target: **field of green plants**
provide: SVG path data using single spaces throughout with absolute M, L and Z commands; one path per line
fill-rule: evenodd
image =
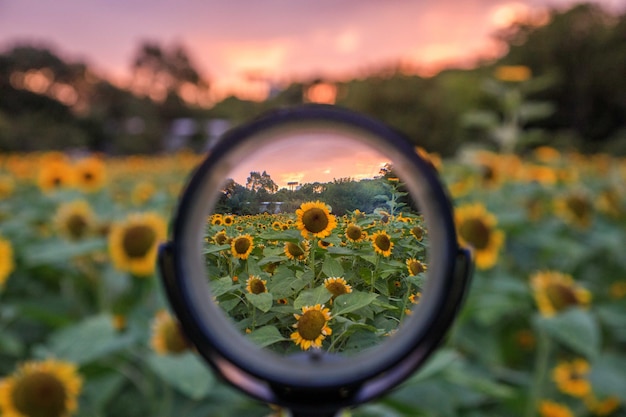
M 282 410 L 255 402 L 222 383 L 195 354 L 169 310 L 155 267 L 157 245 L 167 239 L 168 224 L 186 178 L 202 157 L 184 153 L 163 157 L 102 158 L 45 153 L 0 155 L 0 417 L 123 416 L 279 416 Z M 522 157 L 470 151 L 454 160 L 431 159 L 451 193 L 460 244 L 473 246 L 476 268 L 468 299 L 442 348 L 411 378 L 384 398 L 345 412 L 345 416 L 464 416 L 626 416 L 626 256 L 626 160 L 605 155 L 583 155 L 540 148 Z M 214 213 L 207 217 L 204 253 L 215 299 L 246 336 L 265 348 L 287 353 L 311 349 L 351 352 L 383 341 L 418 301 L 427 269 L 428 231 L 421 218 L 397 199 L 403 197 L 395 178 L 381 178 L 388 190 L 371 211 L 352 209 L 333 214 L 332 203 L 321 198 L 302 201 L 292 210 L 277 214 Z

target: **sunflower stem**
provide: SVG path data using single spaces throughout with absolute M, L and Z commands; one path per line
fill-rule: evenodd
M 371 293 L 375 293 L 375 281 L 377 277 L 378 269 L 379 268 L 381 255 L 377 253 L 376 258 L 376 262 L 374 270 L 372 271 L 371 280 Z
M 318 242 L 317 237 L 313 237 L 313 242 L 311 246 L 310 257 L 310 267 L 313 273 L 313 283 L 310 285 L 312 286 L 316 285 L 317 277 L 315 273 L 315 251 L 317 247 Z
M 527 407 L 524 414 L 524 417 L 533 417 L 536 413 L 537 407 L 542 391 L 544 378 L 547 372 L 550 350 L 550 341 L 545 332 L 541 329 L 537 329 L 537 349 L 534 366 L 534 373 L 531 385 L 529 389 L 528 399 L 526 402 Z

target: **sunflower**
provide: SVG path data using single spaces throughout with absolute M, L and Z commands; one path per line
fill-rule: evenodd
M 41 190 L 45 192 L 54 191 L 63 188 L 72 186 L 75 181 L 75 172 L 72 166 L 63 160 L 54 160 L 44 163 L 39 172 L 38 181 L 38 185 Z
M 332 329 L 327 324 L 331 317 L 329 308 L 324 308 L 324 305 L 317 304 L 314 306 L 306 306 L 302 307 L 302 314 L 293 314 L 298 322 L 292 326 L 297 330 L 290 335 L 291 340 L 301 347 L 302 350 L 307 350 L 311 348 L 320 348 L 325 337 L 332 334 Z
M 455 220 L 459 239 L 462 244 L 471 246 L 474 250 L 476 266 L 480 269 L 488 269 L 494 266 L 497 261 L 500 248 L 503 244 L 504 240 L 504 233 L 495 228 L 497 221 L 495 216 L 487 211 L 483 205 L 479 204 L 470 204 L 459 207 L 455 211 Z
M 362 229 L 357 225 L 353 223 L 348 224 L 348 225 L 345 230 L 345 234 L 346 238 L 352 242 L 358 242 L 363 240 L 364 236 Z
M 578 306 L 585 307 L 591 302 L 591 293 L 587 290 L 579 286 L 574 282 L 573 278 L 569 275 L 554 271 L 542 271 L 534 274 L 530 279 L 531 285 L 538 308 L 541 314 L 547 317 L 553 316 L 556 313 L 571 307 Z
M 252 237 L 248 234 L 246 234 L 233 239 L 231 242 L 231 252 L 234 257 L 240 259 L 244 260 L 248 258 L 254 246 Z
M 309 245 L 307 241 L 302 241 L 300 245 L 290 242 L 286 242 L 284 246 L 284 252 L 289 259 L 294 260 L 301 261 L 306 259 L 308 255 L 309 251 Z
M 318 240 L 317 244 L 319 245 L 317 246 L 323 249 L 326 249 L 331 246 L 334 246 L 333 243 L 323 240 Z
M 14 259 L 13 248 L 10 241 L 4 239 L 0 237 L 0 289 L 2 289 L 7 280 L 9 276 L 15 268 Z
M 588 362 L 583 359 L 576 359 L 570 362 L 561 362 L 553 369 L 552 374 L 553 379 L 560 391 L 571 396 L 582 398 L 591 393 L 591 384 L 588 378 L 590 367 Z
M 139 206 L 144 204 L 154 196 L 156 189 L 153 183 L 146 181 L 142 181 L 135 185 L 132 191 L 131 200 L 134 205 Z
M 50 359 L 43 361 L 31 361 L 24 363 L 10 376 L 4 378 L 0 383 L 0 414 L 4 417 L 67 417 L 77 410 L 77 398 L 82 388 L 82 379 L 77 372 L 76 365 L 69 363 Z
M 113 263 L 117 269 L 129 272 L 138 276 L 148 276 L 154 274 L 158 245 L 166 238 L 166 223 L 157 213 L 131 213 L 125 221 L 113 224 L 109 235 L 108 244 L 109 250 Z
M 251 275 L 248 279 L 246 283 L 246 289 L 249 293 L 254 294 L 258 294 L 267 292 L 266 280 L 261 280 L 259 276 Z
M 80 240 L 89 234 L 94 228 L 94 222 L 95 220 L 93 212 L 89 204 L 84 200 L 76 200 L 59 206 L 54 217 L 54 222 L 58 231 L 61 235 L 65 236 L 71 240 Z
M 566 406 L 552 401 L 546 400 L 542 400 L 539 405 L 539 413 L 541 417 L 574 417 L 573 412 Z
M 229 238 L 228 237 L 225 231 L 220 231 L 216 233 L 212 238 L 215 243 L 219 245 L 222 245 L 227 243 Z
M 522 82 L 527 80 L 532 77 L 532 71 L 529 67 L 521 65 L 503 65 L 496 67 L 494 74 L 495 78 L 501 81 L 508 82 Z
M 421 226 L 417 225 L 413 227 L 410 230 L 411 235 L 413 235 L 417 241 L 422 241 L 424 237 L 425 233 L 424 229 Z
M 0 175 L 0 199 L 4 199 L 11 196 L 15 188 L 15 182 L 11 176 L 7 175 Z
M 95 157 L 88 157 L 79 161 L 74 165 L 76 184 L 82 190 L 86 192 L 94 192 L 100 190 L 104 185 L 106 181 L 106 170 L 104 162 L 100 159 Z
M 587 195 L 580 193 L 573 193 L 555 200 L 554 207 L 555 213 L 565 220 L 567 223 L 583 229 L 588 227 L 591 223 L 593 212 L 593 206 Z
M 235 220 L 233 215 L 225 215 L 222 217 L 222 221 L 225 226 L 229 226 L 233 225 Z
M 161 355 L 174 354 L 179 354 L 189 349 L 190 345 L 183 333 L 179 322 L 174 318 L 165 310 L 159 310 L 156 314 L 152 321 L 151 329 L 152 331 L 150 342 L 151 346 L 155 352 Z
M 327 290 L 333 295 L 333 298 L 344 294 L 348 294 L 352 292 L 352 286 L 348 285 L 345 279 L 340 277 L 329 277 L 324 280 L 324 285 Z
M 279 221 L 274 221 L 271 226 L 273 230 L 278 231 L 282 230 L 282 223 Z
M 375 252 L 384 256 L 385 257 L 390 257 L 394 244 L 391 240 L 390 236 L 384 231 L 379 231 L 374 233 L 371 237 L 372 244 Z
M 211 216 L 210 221 L 212 225 L 220 226 L 223 225 L 223 217 L 221 214 L 217 213 Z
M 427 269 L 427 265 L 418 260 L 414 258 L 410 258 L 406 260 L 406 263 L 408 271 L 408 272 L 411 276 L 415 276 L 426 271 Z
M 303 237 L 308 238 L 309 233 L 318 238 L 323 238 L 329 236 L 337 224 L 335 216 L 331 214 L 327 206 L 323 203 L 319 201 L 303 203 L 296 211 L 297 218 L 296 227 L 300 230 Z
M 610 396 L 600 401 L 594 394 L 592 394 L 585 397 L 584 402 L 587 409 L 597 416 L 607 416 L 612 414 L 620 405 L 620 399 L 615 396 Z

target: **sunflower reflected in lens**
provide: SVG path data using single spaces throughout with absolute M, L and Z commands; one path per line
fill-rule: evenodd
M 261 279 L 258 276 L 252 275 L 248 279 L 246 285 L 246 290 L 251 294 L 259 294 L 267 292 L 266 281 Z
M 321 348 L 323 340 L 328 336 L 332 334 L 332 330 L 328 325 L 328 321 L 331 319 L 330 310 L 322 305 L 317 304 L 314 306 L 306 306 L 302 307 L 302 314 L 293 314 L 298 322 L 292 326 L 298 330 L 291 334 L 290 339 L 303 350 L 307 350 L 311 348 Z
M 557 313 L 571 307 L 587 307 L 591 300 L 591 293 L 585 289 L 576 284 L 570 275 L 555 271 L 542 271 L 534 274 L 530 279 L 531 285 L 538 308 L 541 314 L 547 317 L 552 316 Z
M 291 260 L 301 261 L 306 259 L 309 253 L 309 245 L 307 241 L 303 241 L 299 244 L 291 242 L 286 242 L 284 246 L 284 252 L 287 257 Z
M 364 238 L 364 234 L 361 228 L 357 225 L 353 223 L 351 223 L 346 227 L 345 231 L 345 235 L 348 240 L 352 242 L 359 242 L 363 240 Z
M 7 240 L 0 237 L 0 290 L 3 288 L 9 276 L 13 271 L 15 267 L 13 249 L 11 242 Z
M 474 249 L 474 253 L 476 265 L 479 269 L 488 269 L 494 266 L 498 259 L 499 251 L 504 242 L 504 233 L 500 230 L 496 229 L 497 220 L 495 216 L 486 210 L 486 208 L 480 204 L 470 204 L 459 207 L 455 211 L 455 218 L 458 235 L 461 244 L 470 246 Z
M 347 282 L 344 278 L 338 277 L 329 277 L 324 280 L 324 285 L 327 290 L 332 294 L 334 298 L 344 294 L 348 294 L 352 292 L 352 288 Z
M 427 268 L 426 264 L 422 263 L 421 261 L 414 258 L 411 258 L 406 260 L 406 264 L 407 266 L 408 272 L 411 276 L 415 276 L 426 271 L 428 269 Z
M 310 234 L 316 237 L 321 238 L 329 236 L 334 228 L 338 225 L 335 216 L 331 214 L 327 206 L 323 203 L 319 201 L 303 203 L 296 211 L 297 220 L 296 221 L 296 227 L 300 230 L 303 237 L 308 238 Z
M 391 240 L 391 237 L 384 231 L 379 231 L 374 233 L 371 237 L 372 245 L 375 252 L 385 257 L 391 256 L 392 251 L 394 244 Z
M 83 200 L 79 200 L 63 204 L 58 208 L 54 218 L 54 224 L 61 235 L 66 237 L 71 240 L 79 240 L 87 236 L 94 229 L 95 216 L 89 204 Z
M 254 246 L 252 237 L 249 235 L 244 235 L 234 238 L 231 242 L 231 252 L 234 257 L 243 260 L 247 259 L 252 251 Z
M 82 379 L 78 373 L 75 364 L 50 359 L 42 362 L 31 361 L 23 364 L 11 375 L 3 379 L 0 383 L 0 414 L 4 417 L 68 417 L 77 410 L 77 400 L 82 388 Z
M 136 213 L 128 216 L 125 221 L 113 224 L 108 241 L 109 252 L 116 269 L 129 272 L 138 276 L 149 276 L 154 273 L 158 246 L 166 237 L 166 224 L 162 217 L 155 213 Z
M 151 328 L 152 332 L 150 344 L 154 351 L 160 355 L 177 354 L 184 352 L 189 349 L 190 346 L 182 331 L 180 324 L 174 317 L 165 310 L 159 310 L 156 314 L 152 322 Z

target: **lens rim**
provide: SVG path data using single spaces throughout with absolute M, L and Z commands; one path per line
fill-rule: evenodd
M 184 331 L 199 352 L 227 382 L 263 401 L 281 403 L 296 407 L 310 401 L 312 405 L 319 405 L 319 396 L 310 394 L 325 394 L 324 400 L 328 403 L 346 405 L 366 401 L 383 393 L 406 378 L 429 356 L 448 330 L 467 286 L 470 270 L 462 266 L 468 255 L 460 255 L 450 201 L 432 165 L 418 156 L 412 145 L 402 134 L 367 116 L 334 106 L 315 104 L 274 111 L 226 133 L 221 140 L 195 172 L 182 195 L 173 223 L 172 238 L 160 260 L 163 279 L 170 302 L 181 323 Z M 368 352 L 357 355 L 358 360 L 366 365 L 355 366 L 357 359 L 349 359 L 335 364 L 333 359 L 320 354 L 317 364 L 310 355 L 282 358 L 246 343 L 239 343 L 245 339 L 233 326 L 226 327 L 205 318 L 219 307 L 203 300 L 207 306 L 200 306 L 198 286 L 193 281 L 194 268 L 190 267 L 190 254 L 198 244 L 197 236 L 191 238 L 194 228 L 193 219 L 199 219 L 198 206 L 207 205 L 205 190 L 216 186 L 215 171 L 229 154 L 260 134 L 282 127 L 308 123 L 343 127 L 359 131 L 390 147 L 406 165 L 407 175 L 418 175 L 429 197 L 431 215 L 426 218 L 428 230 L 436 233 L 437 267 L 428 269 L 436 273 L 427 280 L 435 287 L 429 298 L 429 307 L 405 321 L 397 344 L 384 343 Z M 468 270 L 459 274 L 459 268 Z M 383 355 L 381 347 L 386 347 Z

